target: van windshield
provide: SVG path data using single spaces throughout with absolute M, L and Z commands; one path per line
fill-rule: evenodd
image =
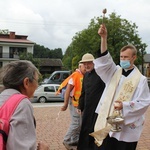
M 60 73 L 57 73 L 52 76 L 52 80 L 59 80 L 60 78 Z

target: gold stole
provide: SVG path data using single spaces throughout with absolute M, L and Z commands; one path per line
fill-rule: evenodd
M 100 108 L 97 119 L 95 124 L 94 131 L 94 132 L 89 135 L 93 136 L 95 139 L 95 143 L 99 146 L 101 145 L 103 140 L 108 134 L 111 128 L 111 125 L 107 124 L 107 122 L 106 118 L 112 114 L 113 110 L 113 105 L 114 96 L 116 95 L 115 101 L 116 100 L 123 101 L 130 101 L 132 97 L 139 82 L 141 75 L 141 74 L 137 68 L 135 66 L 135 72 L 132 76 L 131 78 L 126 78 L 123 82 L 121 88 L 118 93 L 117 96 L 115 93 L 117 87 L 121 77 L 122 73 L 122 68 L 119 68 L 115 73 L 112 78 L 105 94 L 106 95 L 101 107 Z

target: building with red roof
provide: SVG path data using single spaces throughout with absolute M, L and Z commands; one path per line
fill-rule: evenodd
M 16 35 L 15 32 L 10 32 L 7 34 L 0 34 L 0 67 L 1 67 L 10 62 L 10 61 L 19 60 L 19 54 L 22 53 L 26 52 L 28 53 L 32 53 L 33 55 L 34 42 L 31 41 L 26 38 L 29 36 L 23 35 Z

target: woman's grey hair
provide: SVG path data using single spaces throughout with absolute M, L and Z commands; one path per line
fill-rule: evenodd
M 11 88 L 19 90 L 19 87 L 22 86 L 23 86 L 23 82 L 26 77 L 28 77 L 31 82 L 34 80 L 35 73 L 37 73 L 39 76 L 40 74 L 38 70 L 34 65 L 33 63 L 32 65 L 32 62 L 25 60 L 19 60 L 17 61 L 13 61 L 1 68 L 0 73 L 0 81 L 6 89 Z

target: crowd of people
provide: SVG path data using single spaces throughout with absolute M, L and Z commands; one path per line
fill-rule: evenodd
M 63 140 L 64 147 L 69 150 L 136 150 L 136 147 L 142 132 L 144 121 L 144 115 L 150 104 L 150 93 L 148 85 L 147 78 L 141 74 L 137 67 L 134 64 L 137 57 L 137 50 L 134 45 L 129 44 L 123 47 L 120 51 L 120 65 L 115 64 L 109 52 L 109 47 L 107 47 L 107 27 L 103 23 L 98 30 L 98 33 L 101 39 L 100 48 L 100 52 L 98 58 L 94 58 L 92 54 L 88 53 L 84 54 L 79 62 L 78 68 L 61 84 L 59 91 L 63 91 L 64 95 L 64 103 L 60 111 L 64 111 L 69 107 L 71 123 Z M 37 141 L 36 134 L 36 121 L 33 114 L 33 108 L 29 100 L 30 97 L 32 97 L 35 90 L 38 86 L 38 81 L 40 74 L 38 70 L 30 61 L 22 60 L 18 60 L 10 63 L 1 68 L 0 75 L 0 81 L 3 85 L 0 96 L 0 107 L 13 95 L 18 94 L 22 94 L 26 96 L 18 105 L 10 119 L 10 128 L 6 144 L 6 150 L 46 150 L 50 149 L 46 143 Z M 124 120 L 122 124 L 120 124 L 121 129 L 118 133 L 111 130 L 111 126 L 107 122 L 107 118 L 114 115 L 115 110 L 119 111 Z

